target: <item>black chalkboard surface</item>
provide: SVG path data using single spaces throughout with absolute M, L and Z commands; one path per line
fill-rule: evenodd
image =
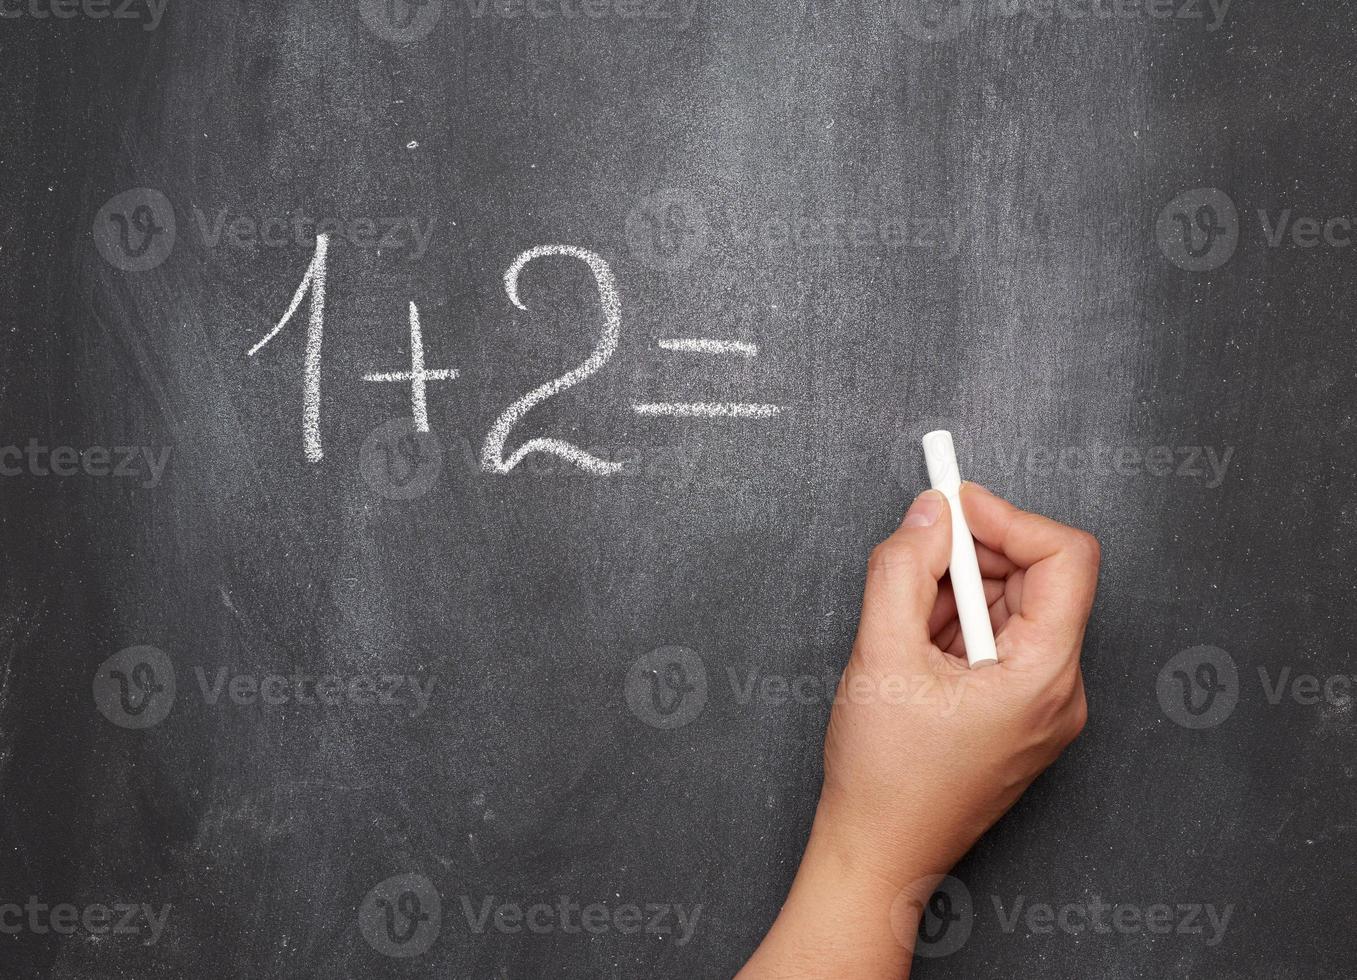
M 0 976 L 57 978 L 724 977 L 740 968 L 778 911 L 810 827 L 831 693 L 853 639 L 867 555 L 925 483 L 918 436 L 952 428 L 966 474 L 1024 506 L 1097 533 L 1106 557 L 1083 666 L 1093 719 L 1084 736 L 956 870 L 914 976 L 1346 978 L 1354 963 L 1353 760 L 1354 358 L 1352 9 L 1254 0 L 509 0 L 3 0 L 0 215 L 3 646 L 0 681 Z

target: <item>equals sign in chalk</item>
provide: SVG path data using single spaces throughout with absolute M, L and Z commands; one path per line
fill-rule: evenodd
M 771 418 L 783 410 L 777 405 L 753 403 L 668 402 L 664 403 L 633 403 L 632 408 L 638 415 L 683 418 L 705 417 L 710 418 Z M 670 338 L 657 341 L 661 349 L 678 352 L 718 355 L 730 355 L 752 358 L 757 356 L 759 349 L 754 343 L 706 338 Z
M 778 405 L 750 403 L 699 403 L 633 403 L 632 408 L 637 414 L 647 416 L 664 416 L 685 418 L 700 417 L 764 418 L 770 418 L 780 413 L 782 409 Z
M 732 341 L 703 338 L 673 338 L 659 340 L 658 345 L 661 349 L 678 352 L 723 355 L 735 355 L 750 358 L 758 355 L 758 345 L 741 341 Z

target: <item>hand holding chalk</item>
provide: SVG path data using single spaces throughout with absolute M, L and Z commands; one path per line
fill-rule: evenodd
M 871 554 L 857 641 L 837 692 L 826 737 L 824 785 L 807 849 L 782 913 L 740 977 L 831 976 L 898 978 L 906 972 L 922 909 L 939 880 L 1082 729 L 1087 713 L 1078 656 L 1097 581 L 1098 545 L 1090 535 L 1016 508 L 972 484 L 960 484 L 949 442 L 929 435 L 931 481 L 939 488 L 919 495 L 896 531 Z M 978 597 L 984 630 L 967 625 L 966 605 Z M 974 662 L 995 661 L 985 670 L 969 669 L 962 649 Z M 970 574 L 979 591 L 966 598 Z
M 936 430 L 924 436 L 922 442 L 931 485 L 947 498 L 952 520 L 949 571 L 968 662 L 971 667 L 994 662 L 997 658 L 993 632 L 972 536 L 960 500 L 961 481 L 951 433 L 945 430 Z

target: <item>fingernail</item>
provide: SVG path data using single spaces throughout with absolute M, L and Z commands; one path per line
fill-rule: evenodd
M 902 523 L 903 527 L 921 527 L 930 526 L 935 523 L 942 510 L 943 504 L 943 496 L 936 491 L 929 490 L 918 496 L 910 507 Z

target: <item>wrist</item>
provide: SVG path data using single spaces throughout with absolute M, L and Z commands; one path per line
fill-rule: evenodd
M 741 976 L 747 978 L 763 976 L 822 978 L 850 976 L 867 980 L 908 977 L 922 900 L 915 902 L 909 883 L 926 875 L 901 868 L 904 881 L 884 871 L 871 854 L 870 842 L 855 837 L 848 825 L 838 821 L 823 799 L 790 893 L 774 925 Z
M 836 864 L 849 879 L 861 883 L 877 881 L 894 896 L 924 879 L 945 874 L 955 862 L 948 859 L 947 849 L 938 832 L 936 806 L 932 814 L 913 812 L 896 801 L 885 815 L 826 784 L 818 804 L 808 852 L 813 844 L 826 862 Z

